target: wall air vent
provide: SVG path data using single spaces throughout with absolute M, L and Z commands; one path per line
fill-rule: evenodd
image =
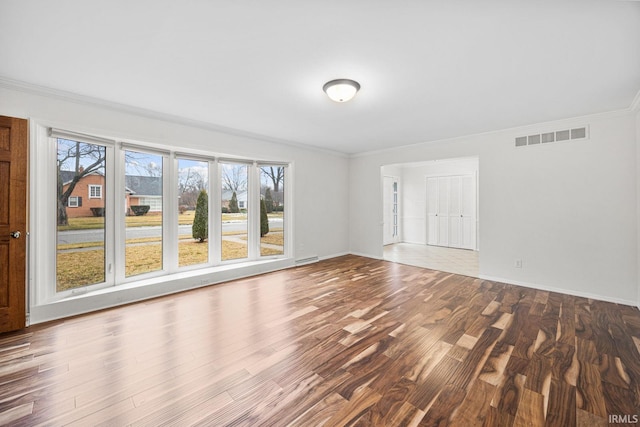
M 515 139 L 515 147 L 520 147 L 532 145 L 536 145 L 573 140 L 586 139 L 588 138 L 588 126 L 561 130 L 517 137 Z

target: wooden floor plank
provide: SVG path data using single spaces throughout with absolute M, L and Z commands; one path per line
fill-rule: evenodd
M 606 425 L 611 416 L 640 414 L 640 312 L 636 308 L 350 255 L 32 327 L 24 330 L 0 335 L 0 423 L 21 426 L 48 425 L 178 425 L 297 426 L 324 425 L 393 426 L 439 425 L 488 426 L 539 425 L 555 426 Z

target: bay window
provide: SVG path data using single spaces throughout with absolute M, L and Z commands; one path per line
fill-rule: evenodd
M 43 201 L 33 212 L 34 248 L 31 258 L 35 277 L 56 277 L 55 281 L 40 279 L 34 293 L 35 305 L 45 304 L 95 290 L 125 285 L 129 288 L 146 279 L 153 279 L 153 283 L 162 283 L 162 277 L 185 271 L 222 268 L 226 271 L 275 258 L 290 258 L 285 242 L 288 237 L 285 187 L 288 165 L 240 158 L 226 159 L 200 152 L 179 152 L 153 144 L 121 142 L 117 140 L 35 125 L 38 144 L 33 150 L 35 174 L 32 200 Z

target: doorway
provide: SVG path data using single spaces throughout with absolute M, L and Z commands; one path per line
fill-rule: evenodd
M 383 189 L 383 258 L 386 260 L 454 273 L 478 277 L 480 268 L 479 253 L 479 186 L 479 158 L 469 157 L 386 165 L 381 168 L 381 177 Z M 393 206 L 394 182 L 398 183 L 395 212 Z M 398 230 L 397 236 L 393 236 L 394 212 Z
M 389 176 L 383 176 L 383 202 L 384 206 L 383 219 L 383 245 L 387 245 L 399 242 L 399 186 L 397 177 Z

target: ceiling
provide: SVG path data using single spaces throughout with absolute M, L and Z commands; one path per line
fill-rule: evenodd
M 0 9 L 0 77 L 198 121 L 282 141 L 309 145 L 346 153 L 358 153 L 589 114 L 628 108 L 640 89 L 640 2 L 611 0 L 493 0 L 315 1 L 285 0 L 182 0 L 93 1 L 77 0 L 1 0 Z M 321 90 L 324 83 L 334 78 L 356 79 L 363 87 L 354 100 L 341 104 L 330 101 Z

